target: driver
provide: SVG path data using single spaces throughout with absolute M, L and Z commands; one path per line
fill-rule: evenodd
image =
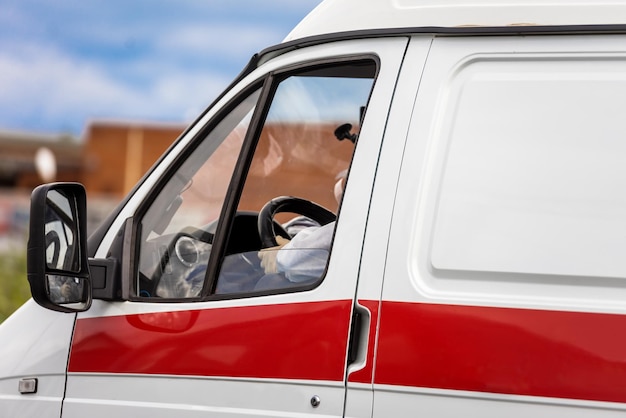
M 265 273 L 264 277 L 260 279 L 254 290 L 261 290 L 285 287 L 301 284 L 307 284 L 321 277 L 326 267 L 329 252 L 335 225 L 335 220 L 323 226 L 312 226 L 304 229 L 290 240 L 277 236 L 276 240 L 279 245 L 261 250 L 258 255 Z M 347 169 L 340 172 L 336 177 L 337 181 L 334 188 L 334 194 L 337 204 L 341 203 L 347 175 Z

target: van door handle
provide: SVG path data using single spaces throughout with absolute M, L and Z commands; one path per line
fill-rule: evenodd
M 355 302 L 355 303 L 351 326 L 348 353 L 348 373 L 361 369 L 365 366 L 367 358 L 369 331 L 371 320 L 371 313 L 369 309 Z

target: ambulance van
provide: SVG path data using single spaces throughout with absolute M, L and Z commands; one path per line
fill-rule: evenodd
M 559 417 L 622 417 L 626 415 L 626 0 L 327 0 L 323 2 L 280 43 L 257 54 L 230 87 L 184 132 L 109 217 L 87 238 L 88 201 L 82 184 L 50 183 L 33 190 L 27 271 L 33 298 L 0 326 L 0 417 L 9 417 Z

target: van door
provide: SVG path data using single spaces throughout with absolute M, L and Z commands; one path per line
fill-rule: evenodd
M 128 202 L 98 251 L 97 257 L 117 257 L 124 302 L 95 301 L 89 311 L 79 314 L 71 348 L 63 416 L 204 416 L 343 416 L 346 367 L 354 295 L 373 178 L 390 102 L 407 41 L 403 39 L 349 41 L 320 45 L 283 54 L 249 75 L 176 144 Z
M 361 322 L 361 331 L 355 354 L 355 360 L 348 368 L 346 408 L 345 416 L 356 417 L 371 417 L 373 405 L 374 362 L 376 350 L 376 333 L 378 329 L 381 296 L 387 253 L 389 231 L 398 181 L 399 171 L 402 161 L 408 129 L 413 113 L 413 106 L 420 83 L 416 82 L 422 73 L 431 43 L 430 37 L 412 39 L 412 46 L 405 55 L 395 91 L 377 165 L 374 187 L 369 209 L 355 305 Z M 395 416 L 392 412 L 386 416 Z
M 587 417 L 622 416 L 626 407 L 626 342 L 622 330 L 626 324 L 626 215 L 626 146 L 622 110 L 626 94 L 626 52 L 623 36 L 558 36 L 435 38 L 420 82 L 401 166 L 389 238 L 380 312 L 374 384 L 374 417 L 453 416 L 568 416 Z

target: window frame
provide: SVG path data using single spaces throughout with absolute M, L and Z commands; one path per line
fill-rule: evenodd
M 374 74 L 366 105 L 367 111 L 380 71 L 380 59 L 374 54 L 356 54 L 351 55 L 306 61 L 286 66 L 264 74 L 244 88 L 205 124 L 161 175 L 137 210 L 133 217 L 129 241 L 130 252 L 124 251 L 123 257 L 129 257 L 128 267 L 129 283 L 122 286 L 129 287 L 128 300 L 139 302 L 172 303 L 183 303 L 247 298 L 272 294 L 294 293 L 313 289 L 322 283 L 328 269 L 328 262 L 322 276 L 312 284 L 267 290 L 237 293 L 216 294 L 215 291 L 233 223 L 249 170 L 276 91 L 281 82 L 288 77 L 320 69 L 363 63 L 368 63 L 374 66 Z M 139 255 L 141 240 L 141 222 L 164 186 L 203 142 L 212 130 L 238 105 L 260 88 L 260 94 L 238 156 L 219 217 L 206 270 L 202 291 L 199 296 L 180 298 L 164 298 L 139 296 L 136 291 L 136 284 L 138 279 Z M 329 252 L 329 261 L 332 253 L 335 231 Z M 339 221 L 341 209 L 340 204 L 336 215 Z

